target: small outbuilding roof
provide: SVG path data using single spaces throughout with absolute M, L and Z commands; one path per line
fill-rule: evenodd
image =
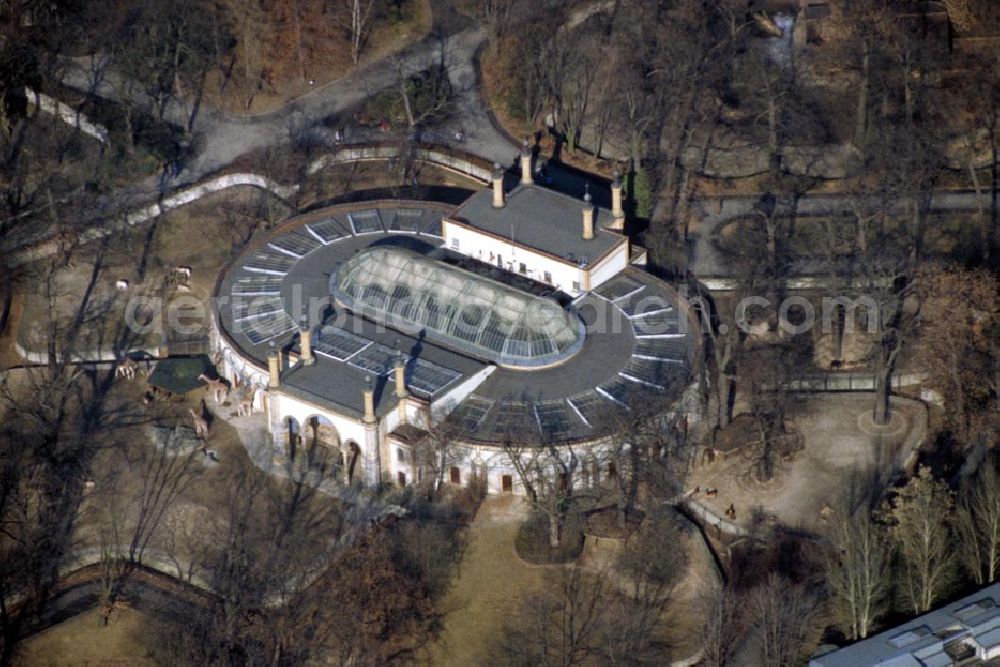
M 189 357 L 171 357 L 158 361 L 148 380 L 149 385 L 162 390 L 177 394 L 184 394 L 205 385 L 203 381 L 199 379 L 200 374 L 212 372 L 212 365 L 208 358 L 203 355 Z

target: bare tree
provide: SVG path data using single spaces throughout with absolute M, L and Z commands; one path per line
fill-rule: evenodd
M 528 500 L 534 511 L 545 516 L 549 527 L 549 546 L 553 549 L 559 548 L 562 538 L 562 530 L 572 506 L 575 495 L 575 477 L 581 466 L 582 462 L 572 447 L 546 445 L 525 433 L 509 433 L 505 439 L 503 446 L 504 453 L 517 474 Z
M 801 584 L 794 583 L 775 573 L 770 573 L 764 582 L 751 589 L 747 595 L 747 608 L 753 633 L 757 640 L 760 650 L 761 664 L 777 667 L 795 663 L 799 658 L 804 647 L 806 637 L 816 613 L 817 601 Z
M 791 368 L 798 362 L 790 345 L 771 344 L 757 346 L 744 352 L 740 367 L 741 381 L 757 436 L 753 446 L 747 450 L 751 458 L 751 475 L 759 481 L 769 481 L 773 476 L 780 458 L 793 453 L 796 448 L 796 439 L 785 430 L 786 416 L 791 399 L 787 386 Z
M 885 527 L 873 521 L 867 507 L 863 506 L 853 510 L 845 503 L 841 510 L 833 514 L 825 532 L 827 540 L 821 551 L 821 561 L 838 621 L 849 639 L 864 639 L 870 634 L 878 618 L 887 608 L 891 582 L 891 556 L 890 545 Z
M 991 374 L 982 372 L 991 362 L 990 341 L 996 321 L 1000 320 L 1000 286 L 994 273 L 985 269 L 965 270 L 956 266 L 927 265 L 921 270 L 916 292 L 921 301 L 919 328 L 915 348 L 928 375 L 928 384 L 939 390 L 947 407 L 945 417 L 957 437 L 969 446 L 977 439 L 986 447 L 993 445 L 990 436 L 993 405 L 990 399 L 992 379 Z
M 609 609 L 609 581 L 602 573 L 593 573 L 577 567 L 559 569 L 548 574 L 541 593 L 525 597 L 520 614 L 513 616 L 494 642 L 494 647 L 511 665 L 560 665 L 565 666 L 581 664 L 599 655 L 603 631 Z
M 888 424 L 890 416 L 891 379 L 904 344 L 914 328 L 915 314 L 908 306 L 907 300 L 914 290 L 913 259 L 885 242 L 881 246 L 869 254 L 862 269 L 862 281 L 866 291 L 864 295 L 873 302 L 875 313 L 869 313 L 869 331 L 874 334 L 875 340 L 871 356 L 875 385 L 875 403 L 873 407 L 873 422 L 880 425 Z
M 651 664 L 662 661 L 668 648 L 660 634 L 664 612 L 674 599 L 673 594 L 686 565 L 685 536 L 675 516 L 668 509 L 651 507 L 638 533 L 626 546 L 619 556 L 616 572 L 626 582 L 620 595 L 621 613 L 612 614 L 608 620 L 606 657 L 615 662 L 623 661 L 629 664 L 644 663 Z
M 719 583 L 712 583 L 699 596 L 699 612 L 703 620 L 702 630 L 705 664 L 711 667 L 720 667 L 731 664 L 747 631 L 745 624 L 741 598 L 736 591 Z
M 370 35 L 379 0 L 338 0 L 338 11 L 335 19 L 347 30 L 350 37 L 352 63 L 357 64 Z
M 460 462 L 464 453 L 458 445 L 458 429 L 453 422 L 444 420 L 428 429 L 427 434 L 414 445 L 413 454 L 415 467 L 419 472 L 419 482 L 426 487 L 428 500 L 438 498 L 446 480 L 446 476 L 451 466 L 456 465 Z
M 978 586 L 992 584 L 1000 574 L 1000 476 L 997 471 L 996 460 L 990 456 L 981 465 L 976 477 L 960 490 L 955 524 L 963 564 Z
M 920 466 L 917 474 L 886 503 L 885 515 L 890 524 L 893 539 L 902 561 L 901 584 L 902 590 L 914 614 L 926 613 L 947 592 L 954 570 L 951 524 L 954 501 L 952 493 L 944 482 L 935 479 L 927 466 Z

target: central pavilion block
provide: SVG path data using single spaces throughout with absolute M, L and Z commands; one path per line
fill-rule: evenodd
M 593 206 L 588 196 L 582 200 L 535 185 L 520 185 L 497 199 L 490 188 L 479 191 L 443 220 L 443 235 L 448 249 L 550 285 L 573 296 L 588 292 L 624 270 L 629 262 L 629 242 L 627 237 L 611 228 L 616 222 L 610 211 Z

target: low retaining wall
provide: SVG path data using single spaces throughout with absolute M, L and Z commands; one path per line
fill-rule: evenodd
M 137 225 L 210 194 L 235 186 L 250 186 L 266 190 L 283 199 L 288 199 L 298 191 L 299 185 L 283 185 L 261 175 L 253 173 L 233 173 L 214 177 L 204 182 L 175 192 L 154 203 L 135 209 L 125 214 L 124 221 L 131 226 Z M 426 145 L 420 145 L 405 149 L 411 158 L 486 184 L 490 182 L 492 169 L 488 162 L 477 157 Z M 361 161 L 398 159 L 404 152 L 404 148 L 394 145 L 374 145 L 345 146 L 335 152 L 316 159 L 308 166 L 307 173 L 311 175 L 333 164 Z M 54 255 L 58 252 L 62 239 L 51 238 L 34 245 L 11 253 L 10 264 L 15 266 Z M 83 241 L 92 241 L 114 233 L 116 226 L 105 224 L 80 233 L 77 238 Z
M 709 507 L 703 503 L 694 499 L 689 493 L 680 502 L 691 515 L 701 522 L 703 526 L 716 528 L 721 533 L 731 536 L 741 537 L 747 534 L 746 529 L 732 521 L 718 515 Z
M 126 215 L 126 222 L 130 225 L 136 225 L 158 216 L 170 210 L 192 202 L 205 196 L 234 186 L 251 186 L 266 190 L 283 199 L 287 199 L 296 193 L 298 189 L 297 185 L 282 185 L 264 176 L 252 173 L 235 173 L 216 177 L 205 182 L 176 192 L 155 203 L 132 212 Z
M 67 361 L 71 363 L 89 364 L 112 363 L 118 361 L 118 354 L 113 350 L 108 348 L 73 352 Z M 31 351 L 23 347 L 20 342 L 15 341 L 14 347 L 18 355 L 30 364 L 48 364 L 50 361 L 48 352 Z M 128 353 L 143 353 L 152 358 L 158 358 L 160 354 L 160 348 L 156 346 L 129 348 Z
M 125 214 L 125 223 L 131 226 L 137 225 L 210 194 L 238 186 L 250 186 L 266 190 L 283 199 L 291 197 L 298 189 L 298 185 L 282 185 L 262 175 L 251 173 L 233 173 L 215 177 L 196 185 L 176 191 L 157 202 L 135 209 Z M 65 239 L 53 237 L 28 247 L 11 252 L 10 265 L 16 266 L 48 257 L 57 253 Z M 78 240 L 86 242 L 102 238 L 119 230 L 118 225 L 106 223 L 77 234 Z
M 105 144 L 108 140 L 108 130 L 102 126 L 92 122 L 85 116 L 68 105 L 44 94 L 25 87 L 24 94 L 30 104 L 34 106 L 41 112 L 50 114 L 55 116 L 68 125 L 76 128 L 100 142 Z
M 307 173 L 311 175 L 331 165 L 361 161 L 386 160 L 397 159 L 406 154 L 415 160 L 429 164 L 485 184 L 489 183 L 492 177 L 492 167 L 488 162 L 476 157 L 425 145 L 419 145 L 411 148 L 388 144 L 371 144 L 344 146 L 334 152 L 314 160 L 307 169 Z

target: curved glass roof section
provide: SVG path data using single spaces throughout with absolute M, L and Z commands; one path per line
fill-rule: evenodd
M 383 246 L 364 249 L 338 268 L 330 280 L 332 293 L 347 308 L 377 321 L 389 324 L 412 336 L 424 333 L 432 341 L 475 356 L 490 359 L 503 366 L 535 368 L 559 363 L 579 351 L 584 341 L 584 324 L 577 315 L 564 309 L 552 299 L 542 298 L 399 247 Z

